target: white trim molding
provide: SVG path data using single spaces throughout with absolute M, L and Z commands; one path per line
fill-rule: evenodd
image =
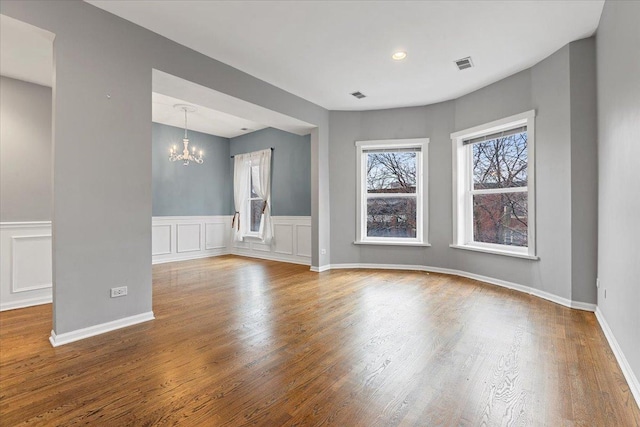
M 236 255 L 306 265 L 311 265 L 311 217 L 307 216 L 272 216 L 272 221 L 274 233 L 272 241 L 270 245 L 265 245 L 258 240 L 249 236 L 245 237 L 244 241 L 240 242 L 231 242 L 231 246 L 230 253 Z
M 454 269 L 415 265 L 389 264 L 357 263 L 343 263 L 327 265 L 316 269 L 312 268 L 311 271 L 317 272 L 321 272 L 333 269 L 373 269 L 396 270 L 420 271 L 447 274 L 471 279 L 533 295 L 570 308 L 593 312 L 597 309 L 595 304 L 573 301 L 538 289 L 499 279 L 489 277 Z
M 50 229 L 51 225 L 51 221 L 30 221 L 24 222 L 0 222 L 0 229 L 24 228 L 46 228 Z
M 356 238 L 354 244 L 364 245 L 371 244 L 375 245 L 420 246 L 429 246 L 429 196 L 428 192 L 429 162 L 428 151 L 430 138 L 413 138 L 407 139 L 371 140 L 355 141 L 356 155 L 356 191 L 357 195 L 356 212 Z M 410 150 L 415 152 L 416 186 L 414 193 L 369 193 L 367 189 L 368 161 L 367 153 L 371 150 L 378 151 L 395 151 Z M 415 199 L 416 205 L 416 237 L 372 237 L 367 235 L 367 212 L 368 200 L 372 198 L 400 198 Z
M 52 296 L 50 295 L 48 296 L 39 297 L 31 298 L 24 298 L 17 301 L 9 302 L 4 302 L 0 303 L 0 311 L 10 310 L 35 306 L 40 305 L 48 304 L 52 303 Z
M 459 249 L 467 249 L 501 255 L 517 256 L 537 261 L 536 246 L 536 225 L 535 154 L 535 122 L 536 110 L 525 112 L 460 131 L 451 134 L 452 146 L 452 212 L 453 216 L 452 239 L 451 247 Z M 506 131 L 526 125 L 527 141 L 526 147 L 527 153 L 527 182 L 525 186 L 509 188 L 475 189 L 473 183 L 473 153 L 471 147 L 473 143 L 464 144 L 468 141 L 498 132 Z M 512 245 L 487 243 L 474 240 L 474 210 L 473 199 L 476 195 L 485 194 L 493 194 L 518 193 L 527 192 L 527 246 L 523 247 Z
M 84 339 L 115 330 L 134 325 L 155 319 L 153 312 L 148 312 L 135 315 L 97 325 L 92 326 L 61 334 L 57 334 L 52 329 L 49 341 L 53 347 L 57 347 L 66 344 Z
M 152 263 L 157 264 L 218 256 L 230 253 L 229 247 L 231 216 L 226 214 L 219 216 L 186 216 L 152 217 Z
M 223 216 L 188 216 L 154 217 L 152 221 L 152 263 L 156 264 L 212 257 L 229 254 L 306 265 L 311 265 L 311 218 L 307 216 L 272 216 L 274 236 L 270 245 L 265 245 L 255 238 L 247 237 L 241 242 L 231 242 L 231 227 L 232 215 Z
M 0 311 L 22 308 L 49 303 L 52 301 L 52 266 L 51 221 L 34 221 L 32 222 L 0 222 L 0 251 L 3 255 L 0 259 Z
M 631 392 L 634 397 L 637 404 L 640 408 L 640 382 L 634 373 L 619 344 L 618 343 L 603 314 L 599 307 L 595 311 L 595 315 L 615 357 L 626 380 Z

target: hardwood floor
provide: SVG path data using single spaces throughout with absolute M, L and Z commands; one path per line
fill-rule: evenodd
M 159 425 L 214 426 L 223 425 L 303 426 L 320 425 L 351 426 L 640 426 L 640 412 L 592 312 L 572 310 L 538 298 L 467 279 L 433 273 L 361 270 L 342 270 L 316 274 L 302 266 L 228 256 L 153 266 L 155 320 L 53 349 L 47 340 L 51 327 L 51 306 L 42 306 L 0 313 L 0 425 L 39 425 L 146 426 Z

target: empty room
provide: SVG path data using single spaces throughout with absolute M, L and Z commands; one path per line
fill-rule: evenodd
M 466 1 L 345 1 L 0 0 L 0 425 L 183 426 L 640 426 L 640 31 L 640 0 Z

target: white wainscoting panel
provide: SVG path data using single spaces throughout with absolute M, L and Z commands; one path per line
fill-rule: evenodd
M 152 256 L 153 264 L 230 254 L 309 265 L 311 261 L 311 217 L 283 216 L 276 216 L 272 217 L 274 228 L 274 238 L 270 245 L 263 244 L 255 239 L 248 238 L 241 242 L 231 242 L 231 216 L 176 216 L 172 217 L 154 217 L 152 221 Z
M 44 235 L 22 236 L 12 236 L 12 264 L 11 268 L 12 274 L 12 293 L 25 292 L 52 287 L 52 244 L 51 233 Z M 40 260 L 34 264 L 33 260 Z
M 161 255 L 172 254 L 172 226 L 169 224 L 162 224 L 160 225 L 152 225 L 152 256 Z
M 205 225 L 205 250 L 216 249 L 226 249 L 228 245 L 227 239 L 230 234 L 228 233 L 226 229 L 230 225 L 220 222 L 206 222 Z
M 293 255 L 293 243 L 294 225 L 292 224 L 274 224 L 274 233 L 277 237 L 277 239 L 274 239 L 274 252 L 277 253 L 287 255 Z
M 266 245 L 252 238 L 246 238 L 244 242 L 234 242 L 231 246 L 231 253 L 239 255 L 307 265 L 311 265 L 311 218 L 307 216 L 272 216 L 274 234 L 274 238 L 270 245 Z
M 0 267 L 0 311 L 48 303 L 52 302 L 52 264 L 51 221 L 40 221 L 38 222 L 6 222 L 0 223 Z
M 231 216 L 174 216 L 170 217 L 152 217 L 152 260 L 153 264 L 216 256 L 229 253 L 228 245 L 231 228 Z
M 177 252 L 179 253 L 200 251 L 202 249 L 201 242 L 201 234 L 202 228 L 201 224 L 177 224 Z
M 297 225 L 296 242 L 296 255 L 298 256 L 311 258 L 311 226 L 309 222 L 309 225 Z

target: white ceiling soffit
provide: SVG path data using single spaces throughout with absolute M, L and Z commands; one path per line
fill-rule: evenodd
M 53 44 L 54 34 L 42 29 L 0 14 L 0 75 L 9 77 L 45 86 L 51 87 L 53 75 Z
M 173 107 L 177 104 L 188 104 L 193 105 L 197 108 L 195 112 L 188 113 L 188 130 L 192 130 L 226 138 L 232 138 L 266 128 L 267 126 L 195 104 L 185 100 L 176 98 L 153 92 L 152 95 L 152 121 L 158 123 L 177 127 L 184 128 L 184 112 Z
M 605 0 L 507 1 L 170 1 L 102 1 L 86 0 L 90 3 L 301 97 L 331 110 L 361 110 L 423 105 L 456 98 L 532 66 L 568 43 L 595 34 Z M 454 60 L 470 56 L 475 67 L 462 71 L 457 70 Z M 398 50 L 407 51 L 406 60 L 398 62 L 391 60 L 391 54 Z M 357 99 L 349 94 L 356 91 L 364 93 L 367 98 Z
M 308 135 L 316 126 L 231 96 L 155 69 L 152 72 L 152 92 L 185 101 L 180 102 L 194 105 L 216 112 L 220 117 L 235 118 L 236 125 L 241 124 L 243 120 L 252 126 L 239 126 L 251 128 L 261 126 L 260 128 L 271 127 L 299 135 Z M 241 134 L 248 133 L 249 131 L 239 133 Z

